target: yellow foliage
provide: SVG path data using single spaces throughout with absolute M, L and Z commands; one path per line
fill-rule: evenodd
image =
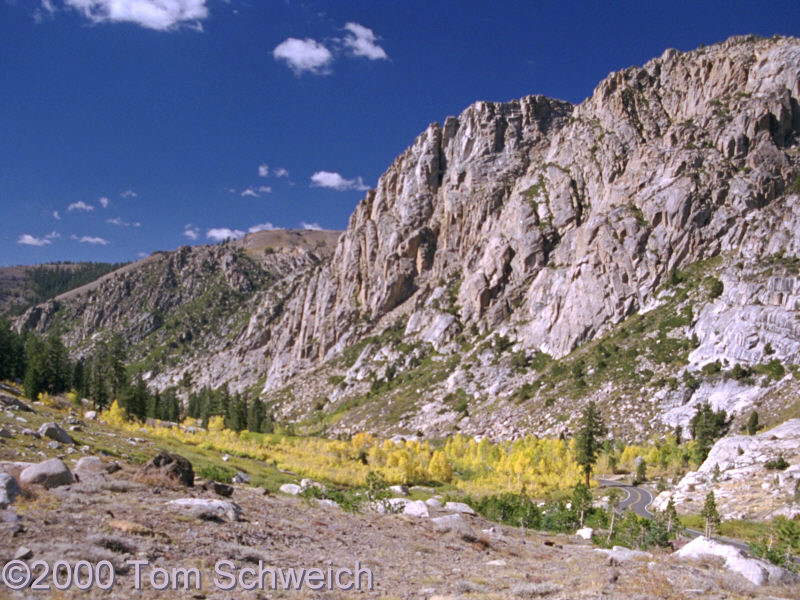
M 104 420 L 112 426 L 123 428 L 128 425 L 124 411 L 120 407 L 116 398 L 109 409 L 101 413 L 100 418 Z
M 209 417 L 208 428 L 209 433 L 215 433 L 222 432 L 225 428 L 224 417 L 220 415 Z

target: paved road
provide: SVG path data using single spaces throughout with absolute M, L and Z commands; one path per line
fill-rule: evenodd
M 655 515 L 647 509 L 654 500 L 653 494 L 645 488 L 633 486 L 617 481 L 598 479 L 598 483 L 604 487 L 618 487 L 627 493 L 626 498 L 621 501 L 618 508 L 618 512 L 623 512 L 630 508 L 637 515 L 651 520 Z M 745 551 L 749 552 L 749 544 L 741 541 L 728 538 L 714 537 L 712 539 L 738 548 Z M 692 529 L 685 528 L 684 532 L 688 537 L 695 538 L 703 535 L 703 533 Z

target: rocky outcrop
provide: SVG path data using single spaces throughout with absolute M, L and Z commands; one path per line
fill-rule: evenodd
M 194 473 L 192 465 L 190 461 L 184 457 L 179 455 L 161 451 L 139 470 L 138 477 L 144 480 L 162 480 L 166 482 L 172 482 L 189 487 L 193 487 L 194 483 Z
M 697 537 L 676 552 L 675 556 L 681 558 L 701 559 L 705 557 L 719 557 L 723 559 L 725 569 L 737 573 L 749 581 L 754 585 L 759 586 L 769 584 L 788 584 L 797 582 L 797 576 L 782 568 L 760 559 L 745 556 L 742 551 L 734 547 L 703 537 Z
M 757 519 L 781 515 L 792 517 L 800 515 L 800 499 L 796 494 L 800 481 L 800 419 L 791 419 L 776 427 L 753 436 L 737 435 L 722 438 L 715 443 L 706 459 L 699 469 L 685 475 L 674 489 L 660 494 L 652 504 L 656 509 L 663 510 L 671 497 L 680 512 L 699 512 L 709 491 L 714 491 L 720 515 L 724 518 Z M 777 468 L 777 462 L 781 457 L 787 463 Z
M 456 292 L 451 306 L 462 327 L 504 328 L 527 347 L 561 357 L 638 310 L 677 267 L 741 248 L 748 256 L 777 247 L 767 221 L 794 216 L 797 197 L 783 196 L 800 171 L 795 149 L 800 112 L 797 105 L 800 44 L 794 39 L 762 40 L 735 38 L 723 44 L 687 53 L 670 50 L 643 66 L 614 73 L 601 82 L 589 99 L 577 107 L 537 96 L 503 104 L 480 102 L 441 125 L 433 124 L 395 162 L 357 208 L 330 264 L 310 278 L 306 287 L 290 301 L 278 335 L 271 346 L 267 389 L 281 385 L 289 376 L 312 363 L 332 355 L 359 335 L 359 322 L 407 312 L 448 287 Z M 433 329 L 446 332 L 444 321 Z

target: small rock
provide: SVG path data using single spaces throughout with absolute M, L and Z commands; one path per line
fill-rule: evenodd
M 430 498 L 425 501 L 425 502 L 428 507 L 438 510 L 441 510 L 443 507 L 442 503 L 437 499 L 435 498 Z
M 22 491 L 14 477 L 6 473 L 0 472 L 0 509 L 4 509 L 14 502 L 16 498 Z
M 35 439 L 40 439 L 41 437 L 37 432 L 26 428 L 27 429 L 23 429 L 21 433 L 24 435 L 30 436 L 34 438 Z
M 641 558 L 652 558 L 651 554 L 646 552 L 634 550 L 619 546 L 615 546 L 611 549 L 597 549 L 596 552 L 605 553 L 608 557 L 608 561 L 611 566 L 617 566 L 623 563 Z
M 496 559 L 498 560 L 492 560 L 487 562 L 486 564 L 490 566 L 506 566 L 506 561 L 501 559 Z
M 47 488 L 52 488 L 73 483 L 74 479 L 66 464 L 61 459 L 53 458 L 37 464 L 32 465 L 23 470 L 20 475 L 20 481 L 24 484 L 36 484 L 41 485 Z
M 172 506 L 187 510 L 200 518 L 207 518 L 211 517 L 232 522 L 240 520 L 242 513 L 241 508 L 233 502 L 213 499 L 190 498 L 171 500 L 168 504 Z
M 594 530 L 588 527 L 584 527 L 576 531 L 576 535 L 581 538 L 585 540 L 591 540 Z
M 297 484 L 288 483 L 280 486 L 279 491 L 285 494 L 292 495 L 298 495 L 303 489 Z
M 39 428 L 38 432 L 40 436 L 49 438 L 57 442 L 67 444 L 74 444 L 75 442 L 67 432 L 54 422 L 48 422 L 50 423 L 45 423 Z
M 93 410 L 89 410 L 91 411 L 86 411 L 84 414 L 84 418 L 88 420 L 96 420 L 97 418 L 97 411 Z
M 400 496 L 409 496 L 409 490 L 407 486 L 403 485 L 394 485 L 389 487 L 389 489 L 391 492 Z
M 0 429 L 0 437 L 4 438 L 9 439 L 13 438 L 13 434 L 7 429 L 4 428 Z
M 248 474 L 241 472 L 237 472 L 235 476 L 232 478 L 232 482 L 236 484 L 246 484 L 250 482 L 250 477 Z
M 403 514 L 418 517 L 425 518 L 429 517 L 428 507 L 424 501 L 418 500 L 416 501 L 408 502 L 403 509 Z
M 444 506 L 444 510 L 452 512 L 457 513 L 472 515 L 476 514 L 474 510 L 468 505 L 464 503 L 458 502 L 447 502 Z
M 14 560 L 26 560 L 33 557 L 33 551 L 29 548 L 25 546 L 20 546 L 15 553 Z
M 47 444 L 48 449 L 55 450 L 53 449 L 58 449 L 60 443 L 54 440 Z

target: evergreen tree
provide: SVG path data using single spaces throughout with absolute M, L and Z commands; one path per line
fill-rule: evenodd
M 111 386 L 111 393 L 115 398 L 119 397 L 128 385 L 128 379 L 125 367 L 125 362 L 126 356 L 124 340 L 119 334 L 114 334 L 109 342 L 106 357 L 106 370 Z
M 46 339 L 44 347 L 45 377 L 47 391 L 54 394 L 62 393 L 69 389 L 71 383 L 72 367 L 70 363 L 68 351 L 61 340 L 60 336 L 55 332 L 51 332 Z
M 679 528 L 679 520 L 676 508 L 672 497 L 671 496 L 664 510 L 659 516 L 663 521 L 668 534 L 672 534 L 673 530 L 677 532 Z
M 636 473 L 634 483 L 636 485 L 646 482 L 646 474 L 647 464 L 645 460 L 641 459 L 638 463 L 636 467 Z
M 585 476 L 585 484 L 588 489 L 590 485 L 590 477 L 602 446 L 602 438 L 606 435 L 607 431 L 594 401 L 591 401 L 584 410 L 580 421 L 580 425 L 576 437 L 577 446 L 576 461 L 582 468 Z
M 716 504 L 714 492 L 710 491 L 706 497 L 704 505 L 700 515 L 705 521 L 705 529 L 704 534 L 706 538 L 710 538 L 712 534 L 719 528 L 721 521 Z
M 261 432 L 261 426 L 265 416 L 265 409 L 263 401 L 262 402 L 257 396 L 253 401 L 249 403 L 247 414 L 247 430 L 254 432 Z
M 0 379 L 15 379 L 24 377 L 25 372 L 24 365 L 24 344 L 23 337 L 19 335 L 11 329 L 10 323 L 5 319 L 0 319 Z
M 26 370 L 23 383 L 25 395 L 32 400 L 37 399 L 40 393 L 45 392 L 47 388 L 46 377 L 46 361 L 45 357 L 44 346 L 37 336 L 30 335 L 27 340 L 25 350 L 25 354 Z
M 679 423 L 675 428 L 674 433 L 675 439 L 675 443 L 678 447 L 682 442 L 682 439 L 683 431 L 682 427 Z
M 753 410 L 750 415 L 747 424 L 747 431 L 750 436 L 755 435 L 758 430 L 759 426 L 759 416 L 757 411 Z
M 701 463 L 706 459 L 711 448 L 716 440 L 727 432 L 730 422 L 726 412 L 722 410 L 715 412 L 710 406 L 708 402 L 704 402 L 698 408 L 690 423 L 691 436 L 697 441 L 695 458 L 696 462 Z

